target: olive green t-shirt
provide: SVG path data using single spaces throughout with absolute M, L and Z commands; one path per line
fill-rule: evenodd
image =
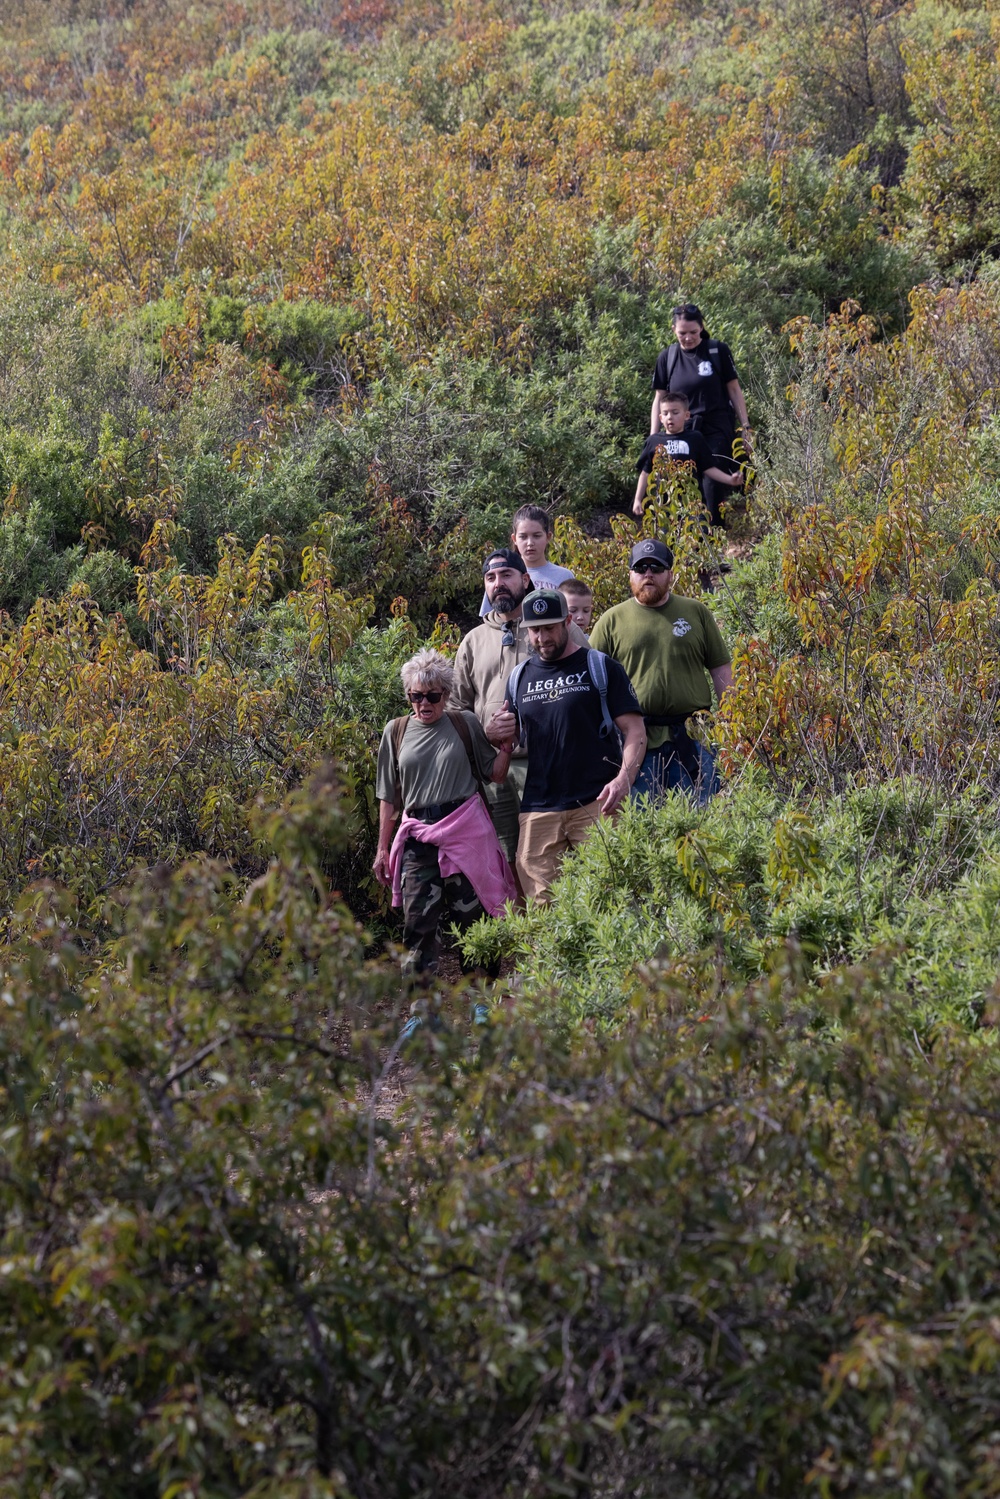
M 399 756 L 399 783 L 392 742 L 392 724 L 386 725 L 379 746 L 376 777 L 376 796 L 399 807 L 397 784 L 402 786 L 402 806 L 405 810 L 469 798 L 477 789 L 468 756 L 457 730 L 445 714 L 435 724 L 425 725 L 412 716 L 408 721 Z M 497 752 L 487 739 L 480 723 L 473 713 L 463 710 L 462 716 L 468 726 L 477 767 L 484 783 L 490 779 Z
M 712 707 L 712 686 L 708 671 L 729 663 L 731 658 L 712 612 L 702 602 L 674 594 L 663 607 L 650 608 L 630 599 L 602 614 L 591 631 L 590 644 L 620 662 L 630 678 L 645 714 L 683 716 Z M 667 727 L 648 726 L 648 748 L 657 748 L 670 737 Z

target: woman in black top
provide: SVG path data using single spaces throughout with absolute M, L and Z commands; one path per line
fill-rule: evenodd
M 652 381 L 654 391 L 650 430 L 651 434 L 658 430 L 660 398 L 668 391 L 683 393 L 690 403 L 690 427 L 705 438 L 715 463 L 731 461 L 735 431 L 734 416 L 738 419 L 745 443 L 749 446 L 749 425 L 745 399 L 728 345 L 707 336 L 701 311 L 694 303 L 684 303 L 674 308 L 672 314 L 676 342 L 661 352 L 657 360 Z

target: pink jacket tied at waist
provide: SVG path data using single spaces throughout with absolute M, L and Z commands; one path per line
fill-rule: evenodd
M 444 878 L 459 872 L 466 875 L 486 912 L 493 917 L 502 914 L 506 901 L 516 899 L 516 889 L 508 861 L 499 843 L 490 817 L 481 797 L 475 793 L 453 812 L 438 822 L 425 823 L 404 813 L 390 850 L 389 861 L 393 907 L 401 905 L 401 872 L 403 848 L 408 837 L 437 846 L 441 873 Z

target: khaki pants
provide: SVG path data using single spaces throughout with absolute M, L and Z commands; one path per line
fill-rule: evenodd
M 527 758 L 511 760 L 507 780 L 500 784 L 489 782 L 485 787 L 491 815 L 498 838 L 510 864 L 514 866 L 519 837 L 519 824 L 520 800 L 523 793 L 527 771 Z
M 558 875 L 566 850 L 583 844 L 601 813 L 597 800 L 585 806 L 558 811 L 521 813 L 519 818 L 520 830 L 517 855 L 517 869 L 524 894 L 542 904 L 548 903 L 551 886 Z

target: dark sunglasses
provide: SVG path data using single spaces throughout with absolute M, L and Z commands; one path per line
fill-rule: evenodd
M 408 693 L 408 697 L 410 703 L 415 705 L 425 701 L 430 704 L 434 705 L 441 701 L 444 694 L 442 691 L 431 691 L 425 692 L 416 691 Z
M 516 637 L 513 626 L 509 623 L 505 623 L 502 629 L 501 636 L 501 643 L 502 647 L 510 647 L 514 646 Z
M 636 562 L 632 567 L 632 571 L 638 574 L 644 574 L 648 573 L 659 574 L 668 571 L 666 565 L 659 561 L 650 560 Z

